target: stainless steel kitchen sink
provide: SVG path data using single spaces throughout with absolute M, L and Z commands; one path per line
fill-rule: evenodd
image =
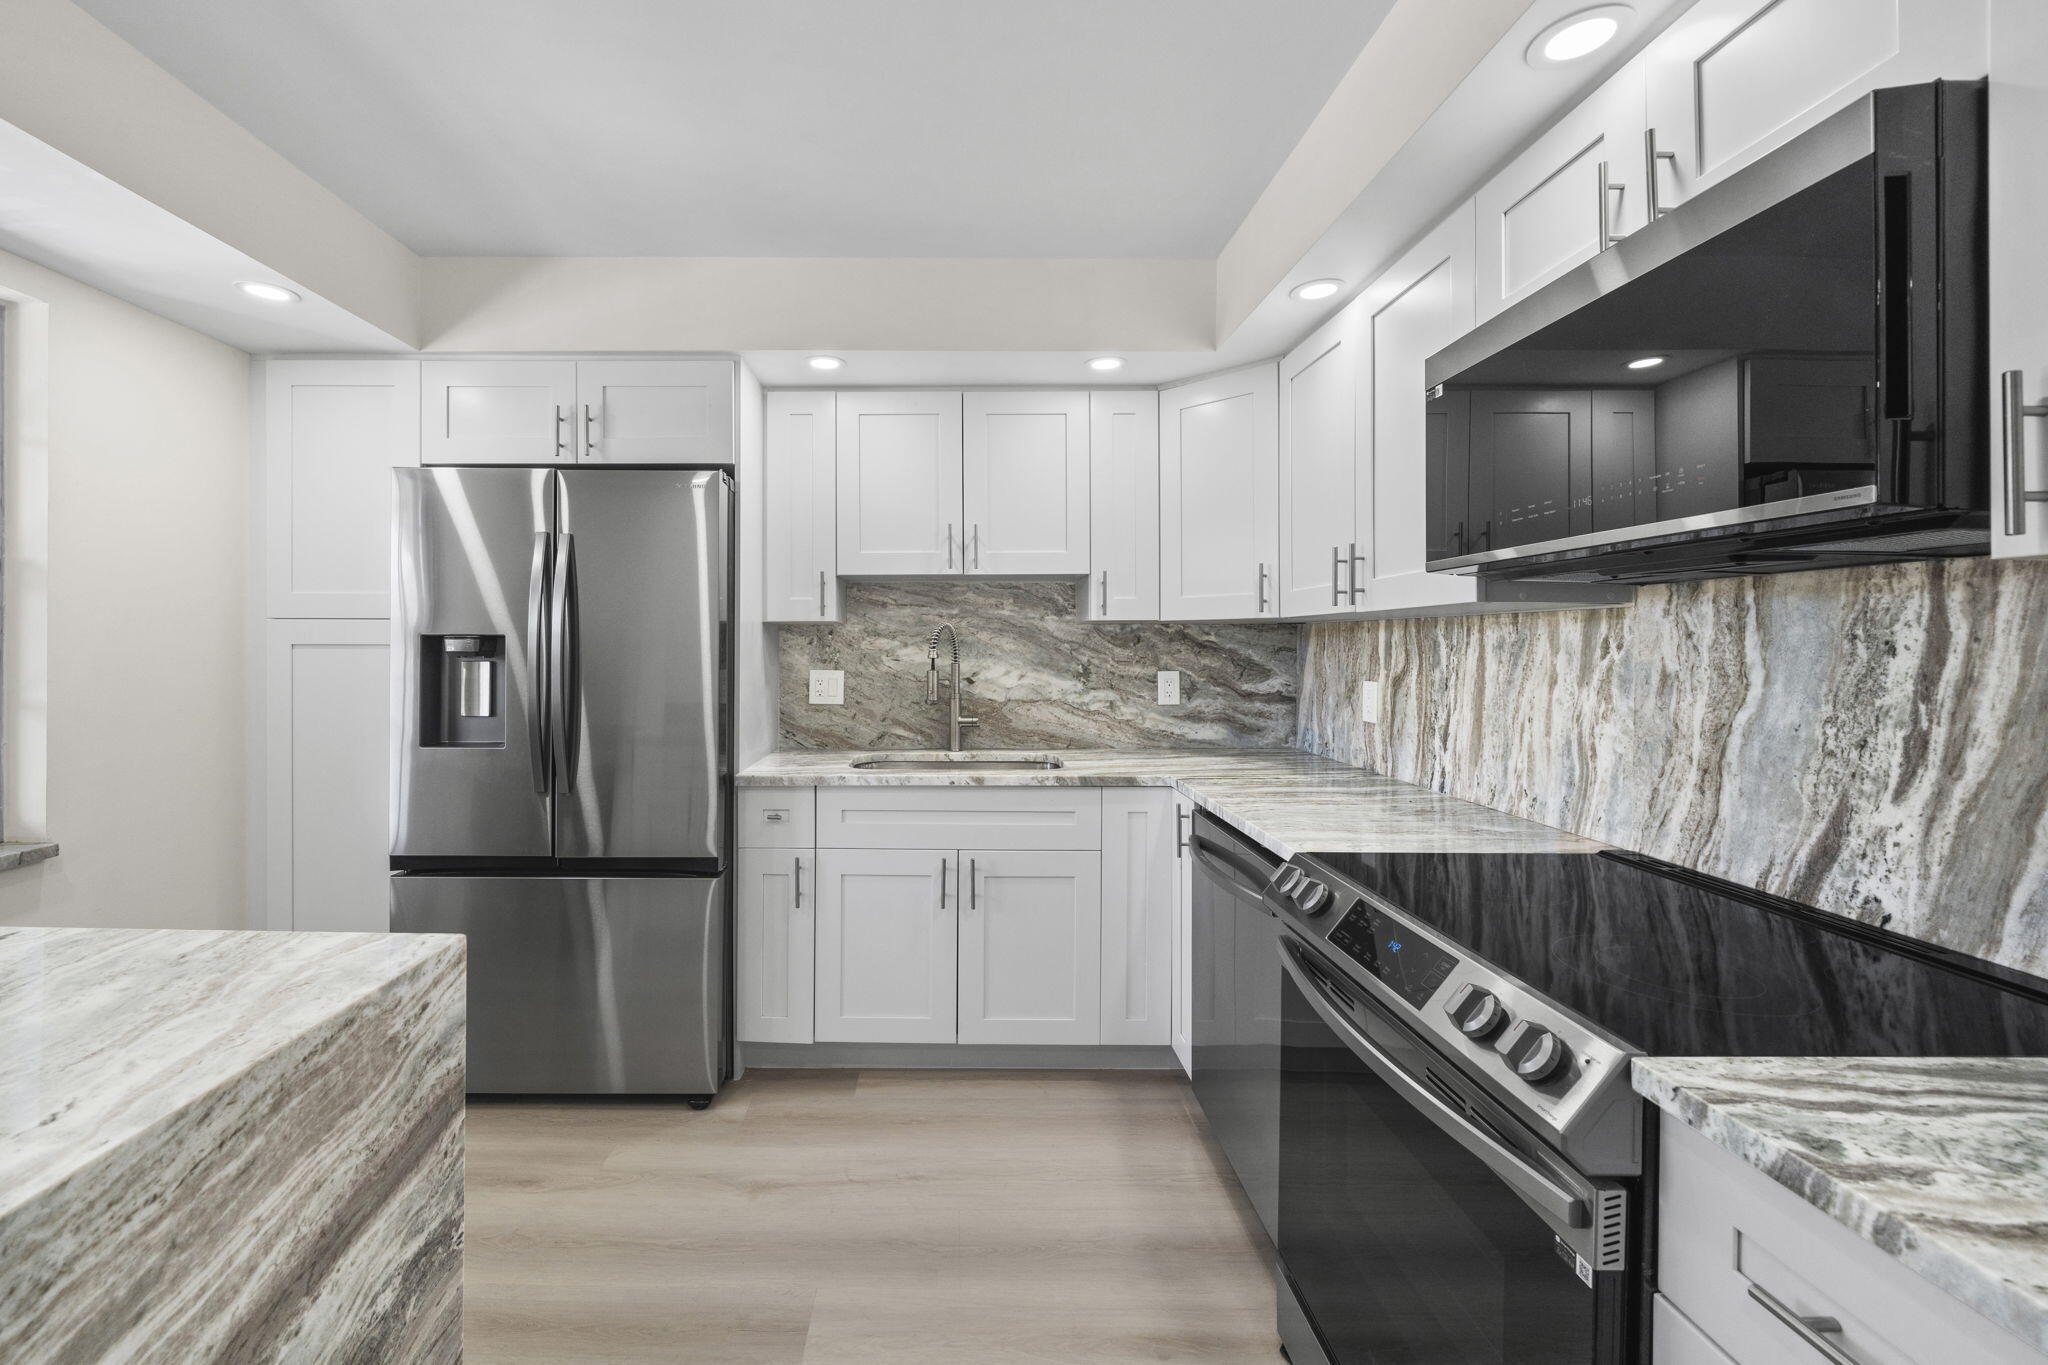
M 897 759 L 884 758 L 854 761 L 850 766 L 858 770 L 879 771 L 953 773 L 968 773 L 980 771 L 1057 770 L 1065 766 L 1060 759 L 1051 757 L 963 758 L 957 759 L 909 758 Z

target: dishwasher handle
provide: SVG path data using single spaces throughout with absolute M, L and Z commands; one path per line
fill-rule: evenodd
M 1254 902 L 1268 914 L 1277 914 L 1268 902 L 1269 894 L 1267 882 L 1263 880 L 1261 870 L 1196 832 L 1191 835 L 1189 845 L 1199 866 L 1246 898 Z

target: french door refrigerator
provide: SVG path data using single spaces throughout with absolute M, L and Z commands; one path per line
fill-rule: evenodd
M 731 1072 L 727 1006 L 731 483 L 721 471 L 445 467 L 395 471 L 392 867 L 392 929 L 466 934 L 469 946 L 468 1089 L 474 1093 L 683 1095 L 704 1104 Z

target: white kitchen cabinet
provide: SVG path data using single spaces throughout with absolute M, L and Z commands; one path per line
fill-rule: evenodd
M 1371 468 L 1358 443 L 1358 398 L 1361 376 L 1368 371 L 1369 319 L 1366 309 L 1353 303 L 1311 334 L 1280 362 L 1278 374 L 1279 470 L 1279 615 L 1289 618 L 1325 616 L 1369 607 L 1372 514 Z
M 1090 575 L 1079 591 L 1079 617 L 1092 621 L 1151 621 L 1159 619 L 1159 396 L 1156 390 L 1097 391 L 1090 395 Z
M 1160 391 L 1161 517 L 1161 619 L 1171 621 L 1278 618 L 1275 576 L 1278 558 L 1278 474 L 1277 365 L 1263 364 Z
M 1192 1078 L 1192 1023 L 1194 992 L 1193 969 L 1193 860 L 1189 855 L 1188 839 L 1192 829 L 1194 802 L 1177 792 L 1173 796 L 1173 836 L 1171 956 L 1171 1046 L 1185 1074 Z
M 1614 76 L 1481 187 L 1474 197 L 1477 219 L 1477 312 L 1482 321 L 1600 252 L 1647 221 L 1644 163 L 1645 95 L 1643 70 L 1633 63 Z
M 1645 73 L 1649 138 L 1628 164 L 1631 183 L 1644 181 L 1648 159 L 1657 163 L 1656 202 L 1665 211 L 1754 160 L 1872 89 L 1947 77 L 1974 79 L 1985 75 L 1985 5 L 1944 0 L 1699 0 L 1629 65 Z M 2029 0 L 2012 0 L 2013 12 L 2040 8 Z M 1994 66 L 2001 56 L 1996 43 L 1990 47 Z M 2040 124 L 2035 122 L 2029 137 L 2037 142 Z
M 1730 1358 L 1660 1293 L 1653 1296 L 1652 1315 L 1653 1365 L 1734 1365 Z
M 428 360 L 421 362 L 420 459 L 426 465 L 467 464 L 537 465 L 574 462 L 577 448 L 577 362 L 566 360 Z
M 581 462 L 619 464 L 731 464 L 735 455 L 734 405 L 736 373 L 733 361 L 648 359 L 575 362 Z
M 963 557 L 967 573 L 991 576 L 1080 575 L 1089 572 L 1090 479 L 1089 396 L 1084 392 L 1019 391 L 965 393 L 962 398 L 962 521 L 965 537 Z
M 1990 245 L 1990 329 L 1993 442 L 1992 553 L 2003 558 L 2048 555 L 2048 501 L 2021 501 L 2015 493 L 2048 493 L 2048 409 L 2029 417 L 2022 409 L 2048 404 L 2048 268 L 2044 268 L 2042 224 L 2048 223 L 2048 177 L 2042 174 L 2040 149 L 2048 126 L 2048 5 L 2038 0 L 1990 0 L 1989 175 Z M 2005 442 L 2017 440 L 2024 454 L 2024 470 L 2016 474 L 2007 470 Z M 2007 375 L 2017 380 L 2017 394 L 2006 393 Z M 2018 526 L 2008 524 L 2009 508 L 2021 516 Z
M 968 1044 L 1094 1044 L 1101 1041 L 1101 855 L 1095 852 L 985 849 L 960 850 L 958 1041 Z
M 812 1043 L 815 934 L 813 920 L 816 901 L 816 854 L 808 850 L 780 848 L 741 848 L 735 864 L 736 932 L 734 972 L 736 1036 L 740 1042 Z
M 390 654 L 389 625 L 383 620 L 273 620 L 265 623 L 263 792 L 265 904 L 258 922 L 274 929 L 381 932 L 388 930 Z
M 1107 1044 L 1166 1045 L 1170 1040 L 1173 989 L 1171 940 L 1174 924 L 1174 791 L 1162 788 L 1104 789 L 1101 867 L 1102 903 L 1100 952 L 1101 1008 L 1100 1041 Z
M 957 392 L 848 392 L 837 396 L 836 552 L 839 572 L 844 575 L 926 575 L 964 572 L 962 527 L 961 394 Z
M 781 624 L 842 620 L 836 556 L 836 395 L 830 392 L 784 390 L 765 394 L 763 619 Z
M 263 419 L 260 471 L 264 491 L 265 609 L 270 617 L 389 617 L 393 469 L 419 464 L 420 363 L 415 360 L 271 359 L 262 363 Z
M 820 1042 L 951 1043 L 957 1041 L 957 915 L 954 899 L 960 876 L 957 852 L 951 849 L 821 849 L 817 856 L 816 980 L 814 1038 Z

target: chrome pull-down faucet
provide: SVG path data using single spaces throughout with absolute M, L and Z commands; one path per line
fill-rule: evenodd
M 926 702 L 933 705 L 939 701 L 939 642 L 943 634 L 950 647 L 948 747 L 950 751 L 962 751 L 962 728 L 980 725 L 979 718 L 962 715 L 960 709 L 961 678 L 957 637 L 950 623 L 943 623 L 932 632 L 928 647 Z

